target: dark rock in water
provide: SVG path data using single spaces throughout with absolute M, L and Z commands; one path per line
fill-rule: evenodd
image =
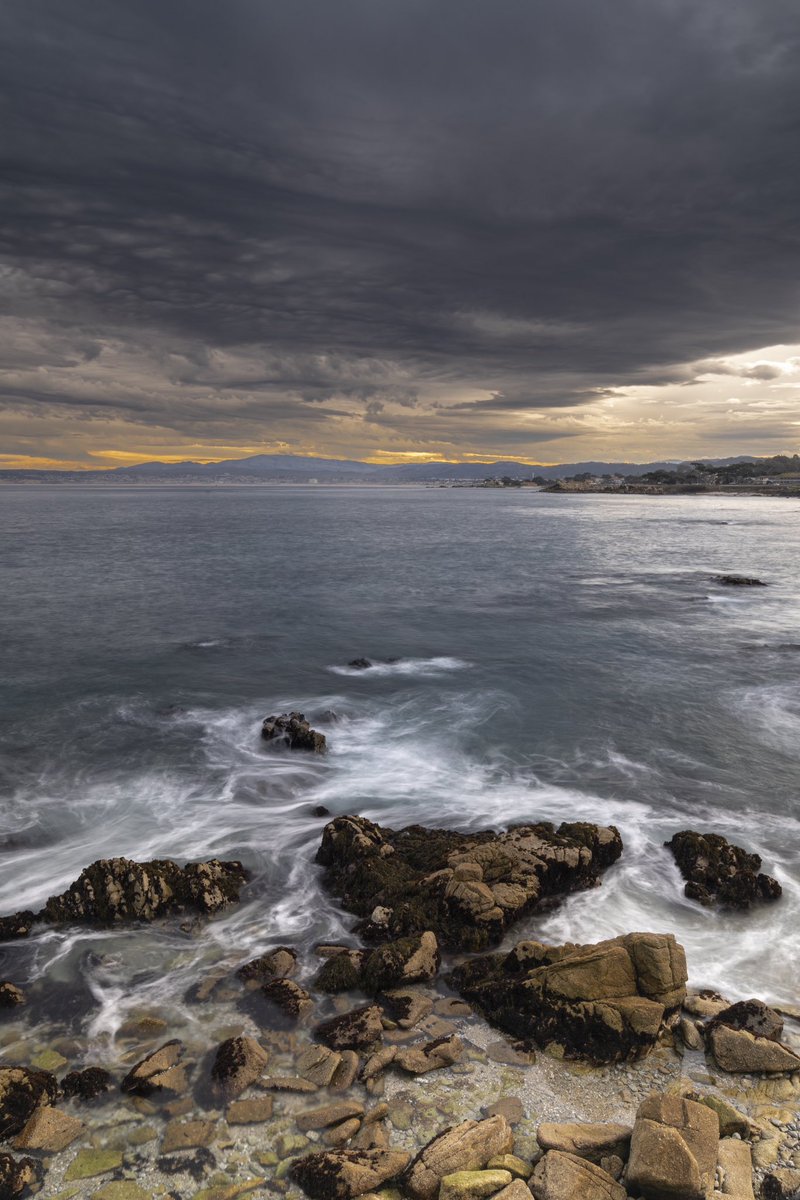
M 36 1110 L 55 1101 L 58 1095 L 58 1085 L 55 1077 L 49 1072 L 16 1066 L 0 1067 L 0 1142 L 21 1131 Z
M 157 1167 L 163 1174 L 187 1174 L 196 1182 L 200 1182 L 206 1173 L 216 1167 L 217 1161 L 212 1151 L 204 1147 L 200 1147 L 184 1153 L 162 1156 L 156 1160 Z M 177 1194 L 173 1192 L 169 1194 L 173 1196 Z
M 211 1070 L 211 1075 L 214 1088 L 225 1100 L 233 1099 L 261 1077 L 269 1061 L 269 1053 L 254 1038 L 246 1036 L 237 1036 L 222 1042 L 218 1048 Z
M 672 935 L 634 933 L 589 946 L 547 946 L 539 942 L 521 942 L 507 955 L 493 954 L 465 962 L 452 973 L 451 982 L 462 995 L 481 1010 L 488 1021 L 516 1037 L 529 1040 L 559 1056 L 603 1063 L 638 1057 L 652 1049 L 667 1017 L 677 1010 L 684 999 L 687 974 L 684 951 Z
M 12 1155 L 5 1153 L 0 1153 L 0 1200 L 14 1200 L 28 1188 L 40 1182 L 43 1176 L 42 1166 L 29 1157 L 16 1160 Z
M 381 1039 L 383 1031 L 381 1007 L 374 1005 L 367 1005 L 335 1017 L 317 1026 L 315 1036 L 322 1042 L 331 1048 L 337 1050 L 349 1049 L 354 1050 L 367 1046 Z
M 314 987 L 321 991 L 334 994 L 349 991 L 362 990 L 362 979 L 361 972 L 367 952 L 363 951 L 344 949 L 343 952 L 327 958 L 314 980 Z
M 284 978 L 293 974 L 297 968 L 297 953 L 293 948 L 281 946 L 269 950 L 259 957 L 248 962 L 238 969 L 237 976 L 244 981 L 257 981 L 262 982 L 274 978 Z
M 25 910 L 8 917 L 0 917 L 0 941 L 8 941 L 20 938 L 27 937 L 36 919 L 36 915 L 29 910 Z
M 373 664 L 370 660 L 362 657 L 350 661 L 347 665 L 351 668 L 359 670 L 365 670 L 371 668 Z
M 374 942 L 432 931 L 445 948 L 478 951 L 501 940 L 510 922 L 535 908 L 544 898 L 597 885 L 603 870 L 617 860 L 623 848 L 618 830 L 584 823 L 562 824 L 558 829 L 548 823 L 513 827 L 504 833 L 487 832 L 472 834 L 414 826 L 398 831 L 381 827 L 362 817 L 337 817 L 325 827 L 316 860 L 326 868 L 324 882 L 349 910 L 366 919 L 358 927 L 366 940 Z
M 764 582 L 757 578 L 734 574 L 726 574 L 715 577 L 717 583 L 727 586 L 760 587 L 767 586 Z
M 282 741 L 292 750 L 303 750 L 321 754 L 326 751 L 326 739 L 324 735 L 312 729 L 302 713 L 292 712 L 265 718 L 262 725 L 262 739 L 269 741 Z
M 26 1002 L 24 994 L 20 988 L 8 981 L 0 982 L 0 1009 L 12 1009 L 24 1005 Z
M 729 842 L 720 835 L 681 831 L 665 844 L 671 851 L 686 882 L 684 891 L 687 897 L 708 907 L 716 904 L 743 909 L 747 908 L 757 901 L 778 899 L 782 893 L 781 885 L 774 879 L 760 872 L 761 858 Z
M 260 990 L 261 996 L 277 1009 L 294 1024 L 313 1009 L 314 1002 L 308 992 L 295 981 L 285 978 L 274 978 L 263 985 Z
M 97 1067 L 92 1067 L 79 1071 L 73 1071 L 67 1074 L 61 1081 L 61 1090 L 65 1098 L 74 1098 L 84 1101 L 89 1101 L 108 1092 L 112 1083 L 112 1076 L 107 1070 Z
M 328 958 L 315 979 L 315 987 L 329 993 L 357 990 L 373 995 L 389 989 L 434 978 L 439 968 L 440 956 L 436 936 L 430 930 L 379 945 L 372 950 L 362 951 L 343 948 L 341 953 Z
M 323 818 L 331 815 L 329 809 L 323 805 L 313 806 L 311 810 L 311 816 L 318 818 Z
M 147 1097 L 153 1093 L 164 1092 L 179 1094 L 187 1089 L 186 1071 L 180 1063 L 183 1053 L 183 1047 L 180 1041 L 173 1039 L 149 1054 L 135 1065 L 122 1082 L 120 1090 Z
M 706 1024 L 705 1032 L 708 1036 L 716 1027 L 724 1025 L 735 1030 L 744 1030 L 758 1037 L 780 1042 L 785 1023 L 779 1013 L 758 999 L 737 1002 L 721 1011 Z
M 408 1165 L 410 1156 L 407 1152 L 379 1148 L 362 1150 L 326 1151 L 310 1154 L 298 1159 L 290 1170 L 291 1177 L 312 1200 L 351 1200 L 366 1193 L 373 1193 L 398 1176 Z

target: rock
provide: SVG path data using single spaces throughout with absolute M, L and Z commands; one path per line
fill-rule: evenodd
M 320 1040 L 333 1049 L 337 1050 L 348 1049 L 358 1049 L 369 1045 L 380 1040 L 383 1032 L 382 1011 L 377 1005 L 368 1005 L 350 1011 L 342 1015 L 334 1017 L 316 1027 L 316 1035 Z
M 237 976 L 244 981 L 253 981 L 264 982 L 272 978 L 283 978 L 294 974 L 297 969 L 297 954 L 295 950 L 289 947 L 276 947 L 257 958 L 249 961 L 237 970 Z
M 61 1110 L 48 1106 L 35 1111 L 23 1129 L 14 1140 L 15 1149 L 40 1151 L 54 1153 L 63 1150 L 85 1131 L 85 1125 L 81 1120 Z
M 22 1131 L 36 1110 L 48 1106 L 56 1100 L 58 1093 L 58 1085 L 54 1076 L 48 1072 L 21 1067 L 0 1067 L 0 1140 L 4 1140 Z
M 314 979 L 314 985 L 318 990 L 332 994 L 348 991 L 362 990 L 361 972 L 367 952 L 343 948 L 342 952 L 328 957 Z
M 750 1123 L 747 1117 L 724 1099 L 714 1094 L 708 1094 L 701 1096 L 692 1096 L 688 1097 L 711 1108 L 717 1114 L 720 1128 L 720 1136 L 726 1138 L 736 1134 L 743 1138 L 749 1136 L 750 1130 Z
M 249 1086 L 261 1077 L 269 1061 L 269 1054 L 255 1039 L 245 1036 L 237 1036 L 222 1042 L 218 1048 L 211 1071 L 214 1088 L 227 1100 L 238 1096 Z
M 502 834 L 487 832 L 470 835 L 415 826 L 399 831 L 380 827 L 362 817 L 336 817 L 325 827 L 317 859 L 325 868 L 324 882 L 348 909 L 364 919 L 360 927 L 364 937 L 374 941 L 432 932 L 440 944 L 450 949 L 479 950 L 500 941 L 510 922 L 531 910 L 546 897 L 596 885 L 603 870 L 617 860 L 623 846 L 617 830 L 586 824 L 564 824 L 557 830 L 550 824 L 518 826 Z
M 226 1110 L 226 1120 L 229 1125 L 241 1125 L 262 1123 L 270 1120 L 273 1114 L 273 1100 L 271 1096 L 248 1099 L 238 1100 L 231 1103 Z
M 25 997 L 21 989 L 9 981 L 4 981 L 0 983 L 0 1010 L 16 1008 L 25 1004 Z
M 496 1193 L 496 1200 L 530 1200 L 531 1192 L 527 1183 L 520 1179 L 514 1179 L 510 1184 L 503 1188 L 500 1192 Z
M 484 1116 L 489 1117 L 497 1115 L 502 1115 L 512 1127 L 522 1121 L 524 1117 L 524 1111 L 522 1102 L 517 1096 L 505 1096 L 482 1110 Z
M 297 983 L 290 979 L 281 977 L 272 979 L 263 985 L 260 990 L 262 996 L 292 1022 L 296 1022 L 313 1009 L 314 1003 L 309 993 Z
M 361 1072 L 361 1077 L 363 1081 L 370 1080 L 378 1075 L 393 1063 L 398 1053 L 398 1048 L 395 1046 L 381 1047 L 367 1059 Z
M 334 1147 L 343 1146 L 357 1134 L 361 1127 L 361 1120 L 356 1117 L 347 1120 L 333 1127 L 327 1128 L 322 1135 L 322 1140 L 326 1145 Z M 353 1148 L 373 1148 L 376 1139 L 369 1138 L 370 1146 L 359 1146 Z
M 526 1180 L 531 1176 L 533 1169 L 532 1163 L 514 1154 L 508 1153 L 491 1158 L 486 1166 L 490 1169 L 508 1170 L 514 1178 Z
M 603 1157 L 614 1155 L 627 1158 L 633 1128 L 622 1124 L 564 1123 L 542 1123 L 537 1130 L 537 1142 L 544 1151 L 558 1150 L 599 1164 Z
M 315 1093 L 318 1089 L 318 1085 L 309 1080 L 296 1076 L 263 1076 L 259 1082 L 259 1086 L 264 1089 L 306 1094 Z
M 70 1182 L 92 1178 L 122 1168 L 123 1156 L 121 1151 L 111 1148 L 81 1149 L 68 1167 L 64 1175 L 64 1182 Z
M 682 1016 L 679 1022 L 679 1027 L 681 1038 L 687 1049 L 698 1051 L 704 1049 L 704 1041 L 703 1036 L 694 1021 Z
M 168 1123 L 164 1132 L 162 1147 L 163 1153 L 208 1146 L 214 1139 L 216 1128 L 216 1121 L 197 1119 L 187 1121 L 173 1120 Z
M 594 945 L 553 947 L 537 942 L 521 942 L 507 955 L 490 955 L 465 962 L 453 972 L 450 982 L 494 1024 L 523 1040 L 531 1040 L 565 1058 L 584 1058 L 601 1063 L 637 1057 L 653 1048 L 667 1017 L 683 1003 L 687 973 L 684 952 L 672 935 L 633 933 Z
M 325 1151 L 301 1158 L 292 1167 L 290 1173 L 292 1178 L 312 1200 L 350 1200 L 367 1192 L 373 1191 L 399 1176 L 408 1164 L 410 1156 L 406 1152 L 384 1149 Z
M 719 905 L 745 909 L 757 901 L 778 899 L 782 893 L 781 885 L 774 879 L 760 872 L 761 860 L 757 854 L 751 854 L 718 835 L 681 831 L 665 844 L 671 851 L 686 882 L 684 891 L 688 897 L 706 906 Z
M 84 1101 L 92 1100 L 105 1093 L 111 1088 L 112 1078 L 107 1070 L 97 1067 L 90 1067 L 80 1071 L 71 1071 L 61 1081 L 61 1090 L 65 1098 L 74 1098 Z
M 322 1106 L 299 1113 L 296 1117 L 297 1127 L 303 1132 L 324 1129 L 332 1125 L 336 1125 L 353 1117 L 361 1117 L 364 1112 L 364 1105 L 356 1101 L 341 1101 Z
M 752 1182 L 752 1172 L 753 1168 L 751 1150 L 747 1143 L 735 1138 L 724 1138 L 719 1141 L 718 1164 L 724 1175 L 723 1191 L 727 1194 L 734 1196 L 739 1200 L 755 1200 Z
M 373 664 L 370 660 L 362 657 L 352 660 L 347 664 L 350 668 L 358 670 L 365 670 L 371 668 Z
M 455 1035 L 429 1041 L 423 1045 L 398 1049 L 394 1060 L 400 1068 L 414 1075 L 424 1074 L 430 1071 L 447 1067 L 458 1061 L 463 1056 L 464 1046 L 460 1039 Z
M 340 1066 L 342 1061 L 342 1055 L 326 1046 L 313 1044 L 302 1052 L 297 1061 L 297 1069 L 301 1077 L 320 1087 L 326 1087 L 331 1083 L 337 1070 Z
M 726 1008 L 730 1006 L 730 1002 L 717 993 L 707 989 L 698 991 L 688 990 L 683 1003 L 684 1009 L 697 1017 L 706 1018 L 713 1017 Z
M 366 958 L 361 972 L 362 988 L 372 995 L 389 989 L 434 978 L 439 968 L 440 957 L 436 935 L 429 930 L 377 946 Z
M 469 1120 L 441 1133 L 428 1142 L 409 1166 L 402 1179 L 404 1190 L 415 1200 L 434 1200 L 443 1177 L 458 1171 L 482 1170 L 491 1159 L 500 1154 L 511 1153 L 514 1142 L 511 1128 L 503 1116 L 499 1115 L 478 1122 Z
M 719 1124 L 715 1113 L 707 1107 L 679 1097 L 654 1094 L 643 1101 L 637 1112 L 631 1143 L 627 1171 L 627 1187 L 632 1193 L 656 1200 L 667 1200 L 672 1197 L 688 1200 L 702 1200 L 713 1189 L 719 1144 Z
M 714 1026 L 708 1035 L 708 1046 L 718 1066 L 724 1070 L 733 1073 L 744 1073 L 763 1072 L 773 1074 L 800 1071 L 800 1056 L 788 1047 L 768 1038 L 757 1037 L 746 1030 L 737 1030 L 725 1025 Z
M 358 1074 L 360 1063 L 360 1059 L 356 1052 L 344 1049 L 341 1053 L 341 1060 L 334 1073 L 329 1085 L 332 1092 L 340 1092 L 348 1090 L 354 1082 Z
M 16 1160 L 9 1154 L 0 1152 L 0 1200 L 12 1200 L 23 1193 L 25 1189 L 39 1182 L 42 1177 L 42 1169 L 34 1160 L 28 1157 Z
M 535 1168 L 528 1186 L 536 1200 L 626 1200 L 626 1190 L 597 1165 L 576 1156 L 554 1150 L 546 1153 Z
M 187 1083 L 185 1072 L 180 1062 L 184 1050 L 180 1041 L 172 1039 L 148 1055 L 134 1066 L 122 1082 L 120 1090 L 143 1096 L 147 1096 L 154 1092 L 163 1091 L 179 1093 L 185 1090 Z
M 706 1027 L 706 1033 L 710 1032 L 719 1025 L 724 1025 L 736 1030 L 745 1030 L 759 1037 L 779 1041 L 784 1029 L 783 1019 L 777 1012 L 758 999 L 737 1002 L 723 1009 L 715 1015 Z
M 312 729 L 302 713 L 292 712 L 265 718 L 262 725 L 262 738 L 267 741 L 279 741 L 285 743 L 289 749 L 308 751 L 321 754 L 326 752 L 326 739 L 324 735 Z
M 25 910 L 4 918 L 0 918 L 0 942 L 12 940 L 28 936 L 32 927 L 36 920 L 36 913 Z
M 482 1200 L 497 1193 L 512 1182 L 511 1172 L 500 1169 L 471 1171 L 465 1170 L 449 1174 L 442 1179 L 439 1192 L 439 1200 Z
M 601 1158 L 599 1165 L 608 1174 L 612 1176 L 615 1180 L 620 1181 L 625 1167 L 625 1162 L 619 1155 L 609 1155 Z
M 757 578 L 736 574 L 724 574 L 715 577 L 715 581 L 719 584 L 726 586 L 762 587 L 767 586 L 764 582 Z
M 762 1200 L 797 1200 L 800 1195 L 800 1170 L 779 1168 L 771 1171 L 765 1175 L 762 1185 L 761 1194 Z

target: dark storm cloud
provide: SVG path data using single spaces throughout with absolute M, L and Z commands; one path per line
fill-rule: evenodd
M 7 348 L 7 370 L 62 368 L 58 383 L 13 380 L 5 385 L 6 402 L 78 405 L 83 364 L 126 351 L 150 356 L 143 388 L 120 389 L 109 365 L 107 396 L 82 401 L 185 430 L 206 421 L 323 420 L 360 405 L 370 419 L 388 420 L 385 405 L 413 406 L 427 386 L 484 390 L 488 397 L 450 406 L 451 433 L 458 441 L 471 417 L 590 403 L 602 387 L 680 379 L 684 364 L 797 339 L 800 200 L 798 22 L 795 0 L 293 0 L 103 0 L 7 0 L 0 14 L 6 116 L 2 128 L 1 291 L 6 311 L 43 329 L 41 342 Z M 211 389 L 201 405 L 179 401 L 174 386 Z

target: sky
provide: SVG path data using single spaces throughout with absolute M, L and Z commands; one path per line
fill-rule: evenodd
M 800 19 L 793 0 L 134 0 L 4 0 L 0 16 L 0 467 L 105 467 L 151 460 L 214 460 L 272 452 L 387 461 L 506 459 L 545 463 L 797 452 L 800 434 Z

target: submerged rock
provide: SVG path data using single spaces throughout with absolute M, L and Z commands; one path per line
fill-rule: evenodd
M 182 1042 L 173 1039 L 167 1042 L 138 1062 L 122 1081 L 121 1090 L 144 1096 L 163 1091 L 177 1094 L 183 1092 L 188 1085 L 185 1070 L 180 1063 L 183 1053 Z
M 324 735 L 312 729 L 304 714 L 297 711 L 265 718 L 262 725 L 262 738 L 267 741 L 277 741 L 285 743 L 291 750 L 302 750 L 320 754 L 326 752 L 326 739 Z
M 313 1009 L 314 1003 L 310 995 L 301 985 L 290 979 L 280 977 L 272 979 L 261 987 L 260 993 L 264 999 L 292 1023 L 295 1023 Z
M 0 1067 L 0 1140 L 6 1139 L 22 1130 L 36 1110 L 54 1102 L 58 1095 L 58 1085 L 55 1077 L 50 1072 L 18 1066 Z
M 547 946 L 539 942 L 521 942 L 507 955 L 491 955 L 468 961 L 453 971 L 452 982 L 458 991 L 482 1010 L 487 1020 L 519 1038 L 530 1039 L 559 1056 L 602 1063 L 638 1057 L 652 1049 L 667 1017 L 682 1005 L 687 975 L 685 955 L 673 935 L 634 933 L 589 946 Z
M 85 1131 L 86 1127 L 82 1121 L 68 1113 L 51 1106 L 47 1106 L 36 1110 L 14 1141 L 14 1148 L 19 1149 L 57 1153 L 64 1149 Z
M 782 894 L 781 885 L 774 879 L 760 872 L 762 861 L 758 854 L 751 854 L 719 835 L 682 831 L 665 844 L 671 851 L 686 883 L 684 891 L 686 896 L 706 906 L 721 905 L 744 909 L 761 900 L 777 900 Z
M 615 1179 L 598 1165 L 572 1154 L 556 1150 L 547 1152 L 537 1165 L 531 1178 L 529 1186 L 535 1200 L 622 1200 L 626 1200 L 626 1191 Z
M 324 882 L 348 909 L 364 919 L 359 927 L 365 939 L 375 942 L 431 931 L 442 945 L 450 949 L 479 950 L 500 941 L 508 925 L 547 897 L 597 885 L 603 870 L 617 860 L 623 847 L 618 830 L 584 823 L 563 824 L 557 829 L 549 823 L 519 826 L 500 834 L 492 832 L 473 834 L 414 826 L 398 831 L 381 827 L 362 817 L 338 817 L 325 827 L 316 860 L 325 867 Z
M 239 1036 L 225 1040 L 218 1048 L 211 1071 L 214 1087 L 227 1101 L 239 1095 L 249 1086 L 261 1077 L 269 1061 L 269 1053 L 253 1037 Z
M 23 1193 L 25 1189 L 37 1183 L 41 1180 L 43 1172 L 40 1164 L 28 1157 L 17 1160 L 11 1155 L 6 1153 L 0 1153 L 0 1200 L 14 1200 Z
M 373 665 L 371 661 L 363 657 L 349 661 L 348 666 L 353 669 L 362 670 L 370 669 Z
M 75 1098 L 85 1101 L 92 1100 L 105 1093 L 110 1089 L 112 1078 L 109 1072 L 102 1068 L 92 1067 L 79 1071 L 73 1071 L 67 1074 L 61 1081 L 61 1089 L 65 1098 Z
M 755 587 L 760 587 L 767 586 L 765 582 L 755 577 L 751 577 L 738 574 L 724 574 L 715 577 L 716 582 L 724 586 Z
M 373 1192 L 400 1175 L 408 1163 L 410 1156 L 405 1152 L 379 1148 L 363 1150 L 333 1150 L 310 1154 L 297 1160 L 290 1170 L 291 1178 L 314 1200 L 351 1200 L 355 1197 Z
M 316 1037 L 332 1049 L 340 1051 L 345 1049 L 356 1050 L 381 1040 L 383 1029 L 381 1008 L 376 1005 L 368 1005 L 353 1010 L 325 1021 L 316 1028 Z
M 0 983 L 0 1010 L 5 1009 L 12 1009 L 24 1005 L 26 1002 L 24 994 L 20 988 L 8 981 L 4 981 Z
M 280 946 L 272 949 L 255 959 L 249 961 L 237 970 L 237 976 L 245 982 L 255 981 L 264 982 L 273 978 L 283 978 L 293 975 L 297 969 L 297 952 L 291 947 Z

